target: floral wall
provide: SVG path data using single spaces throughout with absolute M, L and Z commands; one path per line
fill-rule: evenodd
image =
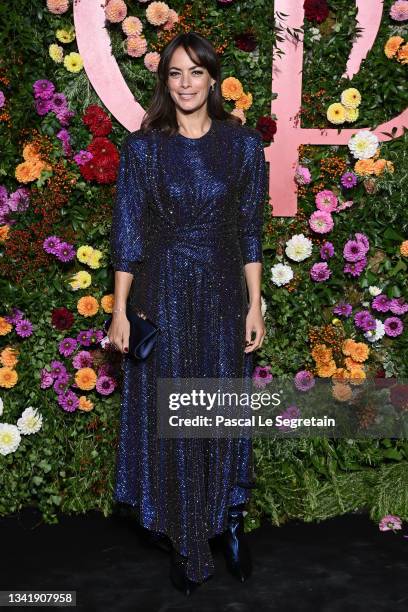
M 17 7 L 0 6 L 0 135 L 2 150 L 0 161 L 0 450 L 1 515 L 9 514 L 27 505 L 37 505 L 47 522 L 57 522 L 58 512 L 111 511 L 121 383 L 121 356 L 107 349 L 103 324 L 113 309 L 113 272 L 110 264 L 109 233 L 121 143 L 127 133 L 104 106 L 89 82 L 77 47 L 72 3 L 67 0 L 21 0 Z M 355 407 L 358 426 L 368 432 L 383 419 L 385 406 L 404 427 L 408 412 L 407 271 L 408 246 L 407 181 L 407 133 L 381 144 L 369 129 L 402 112 L 408 105 L 405 83 L 408 58 L 408 0 L 385 1 L 381 28 L 372 49 L 351 81 L 341 78 L 356 29 L 356 6 L 348 1 L 305 0 L 303 94 L 299 118 L 303 127 L 351 127 L 359 129 L 346 146 L 301 146 L 294 175 L 299 207 L 294 217 L 275 217 L 267 201 L 265 207 L 262 304 L 268 335 L 257 354 L 253 382 L 261 390 L 277 377 L 290 381 L 299 392 L 306 393 L 322 378 L 328 382 L 329 400 L 339 406 L 353 398 L 362 382 L 370 378 L 381 387 L 380 403 Z M 272 60 L 285 33 L 284 21 L 275 22 L 272 2 L 265 0 L 212 0 L 200 3 L 109 0 L 104 8 L 112 52 L 135 98 L 146 108 L 153 90 L 161 49 L 179 32 L 193 30 L 211 39 L 219 55 L 223 70 L 221 87 L 226 109 L 242 118 L 243 123 L 259 130 L 267 146 L 280 128 L 279 117 L 271 114 Z M 246 519 L 248 528 L 256 527 L 263 516 L 277 525 L 291 518 L 316 521 L 349 511 L 368 511 L 375 521 L 390 512 L 407 519 L 408 442 L 403 438 L 288 438 L 254 439 L 257 484 Z

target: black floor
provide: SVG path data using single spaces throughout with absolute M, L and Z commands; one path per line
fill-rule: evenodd
M 227 573 L 219 545 L 212 539 L 217 573 L 188 598 L 174 589 L 168 578 L 168 555 L 160 550 L 143 548 L 140 539 L 140 530 L 133 521 L 119 513 L 105 519 L 102 514 L 94 512 L 79 516 L 62 516 L 59 525 L 44 525 L 37 510 L 28 509 L 17 515 L 0 518 L 1 565 L 0 574 L 1 589 L 36 590 L 77 590 L 77 609 L 99 612 L 140 611 L 238 612 L 299 611 L 408 611 L 408 538 L 408 528 L 396 533 L 379 531 L 378 526 L 363 515 L 348 515 L 318 523 L 291 522 L 279 528 L 266 524 L 248 535 L 254 563 L 254 573 L 246 583 L 241 584 Z

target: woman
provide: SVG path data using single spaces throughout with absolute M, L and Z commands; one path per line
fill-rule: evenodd
M 215 50 L 209 41 L 194 32 L 177 35 L 165 48 L 160 59 L 156 89 L 140 128 L 127 136 L 122 147 L 111 233 L 111 251 L 115 275 L 114 312 L 107 338 L 123 353 L 124 374 L 115 499 L 136 507 L 141 524 L 158 537 L 168 537 L 172 545 L 170 578 L 175 586 L 188 594 L 215 571 L 208 540 L 221 533 L 228 568 L 241 581 L 251 573 L 251 560 L 244 534 L 242 510 L 254 485 L 252 469 L 252 447 L 250 438 L 220 439 L 167 439 L 156 436 L 156 384 L 158 378 L 226 377 L 251 379 L 253 351 L 261 346 L 265 334 L 260 295 L 262 260 L 261 236 L 266 185 L 266 166 L 260 133 L 223 110 L 220 85 L 221 71 Z M 157 324 L 160 330 L 155 347 L 144 362 L 137 362 L 127 356 L 130 326 L 125 314 L 126 303 Z

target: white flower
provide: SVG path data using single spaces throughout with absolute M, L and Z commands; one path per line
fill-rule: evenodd
M 382 293 L 382 290 L 377 286 L 370 286 L 368 289 L 370 295 L 374 297 L 377 296 Z
M 278 286 L 281 286 L 288 283 L 293 277 L 293 272 L 290 266 L 280 263 L 273 265 L 271 271 L 271 278 L 272 282 Z
M 0 399 L 0 416 L 2 416 L 3 412 L 3 401 L 1 397 Z
M 286 247 L 285 251 L 287 256 L 291 259 L 298 262 L 302 261 L 308 257 L 312 254 L 312 241 L 305 237 L 303 233 L 292 236 L 286 243 Z
M 5 423 L 0 423 L 0 455 L 6 455 L 15 451 L 18 447 L 21 441 L 21 437 L 17 426 L 11 424 Z
M 350 139 L 348 143 L 349 149 L 354 157 L 358 159 L 368 159 L 372 157 L 375 153 L 378 146 L 378 140 L 377 136 L 373 133 L 367 130 L 360 130 L 358 133 L 353 135 Z
M 321 34 L 319 28 L 313 27 L 309 29 L 309 31 L 311 35 L 311 41 L 319 41 L 321 38 Z
M 28 435 L 37 432 L 41 428 L 43 419 L 42 415 L 37 410 L 30 406 L 24 410 L 21 416 L 17 422 L 17 426 L 20 432 L 20 433 Z
M 261 298 L 261 310 L 262 316 L 266 316 L 265 315 L 267 309 L 267 305 L 265 300 L 262 295 Z
M 376 319 L 376 329 L 374 330 L 368 330 L 364 335 L 368 341 L 373 342 L 371 343 L 375 342 L 383 337 L 385 333 L 385 329 L 384 325 L 382 321 L 378 319 Z

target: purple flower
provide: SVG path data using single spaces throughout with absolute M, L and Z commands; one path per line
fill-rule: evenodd
M 54 378 L 56 378 L 62 374 L 66 372 L 66 368 L 62 362 L 57 360 L 53 360 L 51 363 L 51 373 Z
M 364 269 L 367 263 L 367 261 L 366 257 L 362 257 L 364 258 L 356 262 L 348 263 L 344 266 L 343 270 L 345 273 L 349 273 L 353 276 L 360 276 L 360 275 Z
M 361 260 L 365 256 L 366 250 L 362 242 L 357 240 L 348 240 L 344 246 L 343 255 L 346 260 L 350 262 L 355 262 Z
M 61 111 L 67 109 L 67 101 L 66 96 L 62 93 L 55 93 L 52 98 L 51 103 L 51 110 L 55 112 L 56 113 Z
M 93 363 L 92 354 L 88 351 L 81 350 L 75 356 L 72 361 L 73 367 L 76 369 L 80 369 L 84 367 L 92 367 Z M 77 336 L 78 343 L 80 341 Z M 85 332 L 80 332 L 85 334 L 87 333 Z
M 5 97 L 4 93 L 0 90 L 0 108 L 2 108 L 4 106 L 5 102 Z
M 302 185 L 309 184 L 311 181 L 311 175 L 310 171 L 307 167 L 300 165 L 298 165 L 296 169 L 295 176 L 295 180 L 297 184 Z
M 16 333 L 21 337 L 27 337 L 32 335 L 32 333 L 33 327 L 31 322 L 27 319 L 21 319 L 17 321 L 15 328 Z
M 300 410 L 294 405 L 290 406 L 280 415 L 282 420 L 284 419 L 288 419 L 297 418 L 300 416 Z M 289 426 L 285 425 L 277 425 L 277 428 L 283 431 L 287 431 L 291 429 Z
M 391 530 L 395 532 L 395 530 L 398 530 L 402 528 L 402 522 L 401 518 L 395 515 L 385 515 L 381 520 L 379 524 L 379 529 L 382 531 L 387 531 Z
M 408 303 L 406 303 L 404 298 L 402 297 L 400 298 L 393 298 L 390 302 L 389 307 L 392 313 L 395 314 L 400 315 L 405 314 L 408 310 Z
M 52 101 L 48 100 L 37 99 L 36 101 L 35 99 L 35 107 L 37 114 L 41 115 L 42 116 L 46 115 L 51 109 L 51 102 Z
M 310 390 L 315 384 L 315 380 L 313 375 L 311 371 L 305 370 L 301 370 L 295 375 L 294 382 L 297 389 L 304 392 Z
M 259 388 L 264 388 L 273 378 L 271 371 L 271 366 L 268 365 L 264 366 L 256 366 L 253 373 L 252 378 L 254 385 Z
M 70 378 L 70 376 L 66 372 L 64 376 L 64 374 L 62 374 L 55 379 L 53 387 L 54 391 L 58 394 L 64 393 L 67 389 L 68 382 Z
M 71 356 L 77 347 L 78 343 L 76 339 L 69 337 L 67 337 L 60 341 L 58 348 L 60 353 L 61 354 L 65 357 L 67 357 Z
M 400 335 L 403 331 L 404 327 L 402 321 L 397 317 L 388 317 L 384 322 L 385 333 L 390 337 L 394 337 Z
M 75 250 L 72 245 L 64 241 L 57 246 L 55 255 L 56 255 L 59 260 L 63 262 L 67 262 L 72 260 L 74 259 L 76 254 Z
M 0 203 L 4 203 L 7 202 L 8 196 L 8 192 L 5 186 L 1 185 L 0 188 Z
M 369 249 L 369 242 L 368 238 L 365 234 L 361 233 L 355 233 L 355 239 L 363 244 L 366 251 L 366 253 Z
M 357 312 L 354 316 L 354 322 L 356 326 L 361 328 L 365 332 L 376 329 L 376 321 L 375 319 L 368 310 L 363 310 Z
M 76 163 L 80 166 L 85 164 L 92 159 L 93 159 L 93 155 L 90 151 L 80 150 L 73 158 Z
M 317 282 L 321 282 L 326 280 L 331 276 L 331 271 L 328 266 L 327 262 L 318 262 L 320 263 L 315 263 L 312 267 L 310 271 L 310 275 L 313 280 Z
M 45 79 L 41 80 L 37 80 L 33 85 L 33 89 L 35 98 L 39 98 L 45 100 L 50 99 L 55 91 L 55 87 L 53 83 Z
M 102 365 L 98 368 L 97 375 L 100 376 L 104 375 L 113 377 L 115 372 L 115 368 L 114 368 L 113 364 L 109 363 L 105 362 L 107 363 L 100 364 Z
M 9 208 L 13 211 L 22 212 L 28 209 L 29 203 L 29 199 L 30 193 L 29 189 L 25 188 L 26 187 L 21 187 L 11 194 L 8 201 Z
M 357 176 L 352 172 L 347 172 L 342 175 L 340 180 L 343 187 L 347 188 L 351 188 L 355 186 L 357 183 Z
M 52 385 L 54 378 L 50 372 L 44 368 L 42 368 L 40 374 L 41 374 L 40 387 L 41 389 L 45 389 L 50 387 Z
M 87 332 L 88 342 L 89 343 L 87 346 L 95 345 L 99 344 L 105 335 L 105 333 L 101 330 L 93 329 L 89 329 Z
M 71 137 L 70 134 L 67 129 L 63 128 L 56 134 L 56 137 L 60 139 L 63 142 L 69 142 Z
M 352 312 L 352 308 L 351 304 L 347 303 L 343 300 L 341 300 L 333 309 L 333 313 L 339 315 L 343 316 L 348 317 L 350 316 Z
M 390 310 L 390 306 L 391 300 L 384 294 L 378 294 L 380 295 L 376 296 L 372 302 L 371 307 L 375 310 L 376 310 L 380 312 L 387 312 Z
M 55 114 L 58 120 L 62 126 L 68 126 L 69 124 L 70 119 L 76 114 L 66 108 L 63 108 L 55 112 Z
M 333 256 L 335 252 L 333 244 L 329 241 L 325 241 L 322 246 L 320 250 L 320 255 L 322 259 L 326 260 Z
M 61 243 L 61 242 L 60 238 L 54 235 L 45 239 L 43 243 L 43 247 L 46 252 L 50 254 L 56 255 L 57 254 L 57 250 Z
M 7 315 L 4 317 L 9 324 L 15 325 L 18 321 L 22 319 L 24 312 L 19 309 L 13 306 L 12 310 L 13 314 L 11 315 Z
M 79 399 L 76 395 L 72 390 L 67 390 L 66 392 L 58 395 L 58 402 L 65 411 L 71 412 L 75 411 L 78 407 L 79 403 Z
M 84 346 L 90 346 L 90 342 L 88 336 L 88 330 L 84 330 L 80 332 L 79 332 L 76 338 L 78 342 Z
M 108 395 L 112 393 L 114 391 L 116 384 L 115 380 L 108 376 L 104 375 L 99 377 L 98 376 L 96 383 L 96 390 L 103 395 Z

